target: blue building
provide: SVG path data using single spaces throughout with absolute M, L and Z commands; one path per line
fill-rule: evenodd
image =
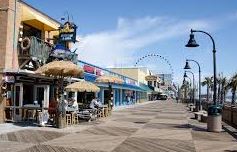
M 113 104 L 115 107 L 117 106 L 134 104 L 140 102 L 148 100 L 147 92 L 151 90 L 149 88 L 147 85 L 139 83 L 135 80 L 131 78 L 125 76 L 111 71 L 107 69 L 103 68 L 79 60 L 78 65 L 83 67 L 84 71 L 84 79 L 91 82 L 95 83 L 97 84 L 96 85 L 100 87 L 100 91 L 97 95 L 103 104 L 107 97 L 109 97 L 108 92 L 109 94 L 109 85 L 105 83 L 97 83 L 95 81 L 98 76 L 104 75 L 108 75 L 115 76 L 120 78 L 125 82 L 122 84 L 115 84 L 117 83 L 112 84 L 113 94 Z

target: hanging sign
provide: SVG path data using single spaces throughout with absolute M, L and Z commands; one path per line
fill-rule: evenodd
M 60 28 L 59 33 L 60 31 L 59 38 L 61 42 L 74 42 L 75 44 L 76 40 L 76 33 L 77 27 L 74 23 L 68 22 L 67 22 Z
M 5 82 L 10 83 L 14 83 L 15 81 L 15 77 L 13 76 L 5 76 L 4 78 Z

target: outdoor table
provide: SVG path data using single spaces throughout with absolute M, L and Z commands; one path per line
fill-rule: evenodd
M 23 107 L 21 107 L 22 111 L 22 119 L 25 120 L 27 119 L 28 121 L 29 119 L 28 113 L 27 115 L 26 112 L 32 111 L 32 113 L 34 113 L 34 110 L 36 115 L 38 114 L 38 110 L 42 109 L 40 107 L 40 105 L 28 104 L 27 105 L 23 105 Z M 34 118 L 34 114 L 31 114 L 33 115 L 32 118 L 33 116 Z
M 33 118 L 36 117 L 35 118 L 37 122 L 37 116 L 39 116 L 39 112 L 43 110 L 47 110 L 49 108 L 43 108 L 39 106 L 41 105 L 37 104 L 26 104 L 28 105 L 23 105 L 25 106 L 21 107 L 22 111 L 22 119 L 24 120 L 25 119 L 29 120 L 29 119 L 28 115 L 26 119 L 26 117 L 25 112 L 29 111 L 33 111 L 33 114 L 35 110 L 35 116 L 34 115 Z

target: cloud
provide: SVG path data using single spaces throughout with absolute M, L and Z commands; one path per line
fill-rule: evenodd
M 210 26 L 208 22 L 204 20 L 181 20 L 165 17 L 147 17 L 131 19 L 129 18 L 118 18 L 117 25 L 116 29 L 84 35 L 79 36 L 80 42 L 76 47 L 78 48 L 79 59 L 94 64 L 105 67 L 112 66 L 131 66 L 134 62 L 134 55 L 138 50 L 161 41 L 177 37 L 187 33 L 192 28 L 206 29 Z

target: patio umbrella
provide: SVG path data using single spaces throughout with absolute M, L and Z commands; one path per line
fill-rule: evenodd
M 48 76 L 63 77 L 82 76 L 83 74 L 83 69 L 79 67 L 75 64 L 70 61 L 54 61 L 44 65 L 36 70 L 35 73 L 38 74 L 43 74 Z
M 58 127 L 61 128 L 65 127 L 65 115 L 66 111 L 65 110 L 66 104 L 63 99 L 63 86 L 64 78 L 67 77 L 73 77 L 82 76 L 83 74 L 83 69 L 78 67 L 79 66 L 75 64 L 70 61 L 54 61 L 44 65 L 36 70 L 35 73 L 59 78 L 59 81 L 58 88 L 62 89 L 59 91 L 59 104 L 58 109 L 59 113 L 58 114 Z
M 96 82 L 101 83 L 115 83 L 122 84 L 124 82 L 121 78 L 113 76 L 109 76 L 103 75 L 104 76 L 99 76 L 96 80 Z
M 65 87 L 66 92 L 67 91 L 80 92 L 99 92 L 100 90 L 101 89 L 94 84 L 90 82 L 84 81 L 78 81 L 80 82 L 76 82 L 69 85 Z

